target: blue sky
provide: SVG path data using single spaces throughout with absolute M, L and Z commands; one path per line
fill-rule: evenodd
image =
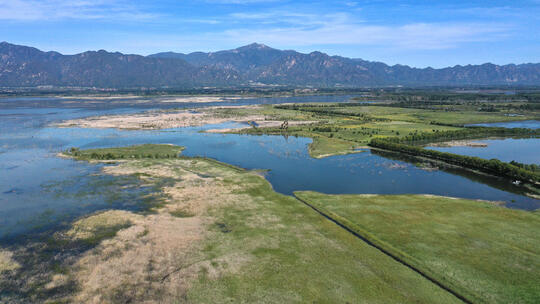
M 56 50 L 66 54 L 102 49 L 143 55 L 164 51 L 188 52 L 230 49 L 257 41 L 278 49 L 294 49 L 302 52 L 321 51 L 331 54 L 395 64 L 399 63 L 419 67 L 442 67 L 463 64 L 540 62 L 540 0 L 516 1 L 352 1 L 222 0 L 151 1 L 129 0 L 0 0 L 0 41 L 34 46 L 44 50 Z

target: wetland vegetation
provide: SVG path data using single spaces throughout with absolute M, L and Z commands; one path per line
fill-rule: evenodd
M 242 130 L 249 134 L 281 134 L 311 137 L 315 140 L 311 145 L 310 153 L 316 157 L 355 152 L 359 148 L 366 145 L 373 147 L 434 159 L 467 168 L 474 169 L 520 181 L 529 182 L 535 185 L 540 178 L 534 170 L 529 170 L 524 166 L 519 166 L 494 159 L 490 160 L 425 149 L 414 145 L 460 139 L 471 139 L 491 137 L 538 138 L 540 134 L 538 129 L 490 127 L 464 127 L 465 124 L 508 119 L 504 114 L 484 113 L 480 107 L 473 111 L 470 103 L 444 104 L 442 108 L 425 110 L 416 108 L 411 112 L 408 102 L 381 106 L 367 105 L 350 103 L 328 104 L 278 105 L 260 112 L 278 119 L 288 120 L 293 117 L 297 119 L 316 120 L 320 123 L 283 128 L 254 128 Z M 539 118 L 540 112 L 530 112 L 528 108 L 522 108 L 522 119 Z
M 306 104 L 280 105 L 265 109 L 260 112 L 275 118 L 286 120 L 292 118 L 310 120 L 318 120 L 323 127 L 306 125 L 290 127 L 286 130 L 278 128 L 255 128 L 243 131 L 249 134 L 284 134 L 298 136 L 312 137 L 314 141 L 310 152 L 315 156 L 349 152 L 356 147 L 368 145 L 372 139 L 393 137 L 417 140 L 431 140 L 471 138 L 480 138 L 497 134 L 504 136 L 520 135 L 531 136 L 538 136 L 537 131 L 524 130 L 514 131 L 506 128 L 494 129 L 481 129 L 463 128 L 465 124 L 518 120 L 514 117 L 505 116 L 506 113 L 490 113 L 482 112 L 469 106 L 455 105 L 447 105 L 438 109 L 413 109 L 405 107 L 398 107 L 393 104 L 371 104 L 339 103 L 337 104 Z M 523 110 L 519 120 L 536 119 L 540 118 L 540 112 L 534 112 Z M 455 133 L 448 133 L 443 131 L 455 131 Z
M 179 157 L 181 152 L 184 148 L 182 147 L 170 145 L 143 144 L 138 146 L 124 147 L 100 149 L 91 149 L 81 150 L 78 148 L 73 147 L 64 152 L 63 155 L 71 157 L 80 160 L 110 160 L 133 159 L 162 159 L 175 158 Z
M 292 197 L 274 192 L 268 182 L 258 174 L 203 159 L 128 159 L 105 167 L 104 173 L 117 175 L 134 174 L 144 181 L 167 178 L 174 182 L 162 189 L 164 202 L 152 208 L 152 212 L 107 211 L 81 218 L 66 229 L 55 233 L 49 242 L 37 246 L 51 253 L 58 250 L 58 241 L 63 249 L 80 242 L 87 244 L 65 259 L 55 258 L 56 262 L 42 263 L 40 268 L 17 267 L 17 263 L 24 264 L 22 251 L 40 253 L 31 247 L 7 252 L 4 257 L 13 259 L 2 273 L 2 282 L 13 291 L 16 285 L 27 291 L 21 296 L 36 301 L 51 300 L 73 302 L 140 302 L 144 301 L 169 302 L 292 302 L 331 301 L 356 302 L 362 300 L 390 302 L 457 303 L 458 299 L 405 266 L 397 262 L 315 213 Z M 11 301 L 22 294 L 4 292 L 2 296 L 5 301 Z M 151 147 L 129 147 L 131 152 Z M 170 146 L 171 153 L 180 147 Z M 30 282 L 43 282 L 30 286 Z M 162 151 L 165 147 L 155 146 Z
M 464 176 L 469 184 L 489 178 L 492 184 L 504 184 L 500 191 L 514 191 L 534 195 L 538 193 L 538 163 L 505 162 L 425 149 L 427 143 L 488 138 L 527 138 L 538 141 L 539 129 L 465 126 L 471 124 L 511 121 L 537 121 L 540 117 L 534 94 L 470 100 L 469 95 L 449 94 L 448 99 L 411 92 L 402 99 L 395 99 L 390 91 L 380 96 L 372 92 L 380 100 L 372 104 L 352 102 L 198 107 L 194 110 L 169 108 L 142 115 L 153 127 L 115 133 L 105 128 L 94 146 L 84 139 L 57 150 L 65 161 L 88 164 L 100 168 L 92 175 L 108 177 L 107 183 L 119 182 L 117 187 L 104 187 L 112 200 L 123 200 L 122 193 L 136 193 L 140 208 L 127 208 L 115 205 L 63 220 L 61 225 L 45 228 L 23 242 L 3 243 L 0 252 L 0 302 L 85 302 L 96 303 L 165 302 L 169 303 L 282 302 L 481 303 L 535 303 L 539 298 L 540 245 L 538 211 L 512 210 L 496 199 L 485 201 L 430 195 L 326 194 L 302 190 L 290 196 L 276 191 L 280 184 L 272 184 L 263 176 L 272 173 L 245 169 L 212 158 L 205 153 L 223 145 L 235 147 L 235 143 L 209 139 L 234 137 L 238 141 L 251 135 L 278 135 L 285 138 L 296 137 L 320 163 L 335 155 L 367 152 L 388 161 L 386 169 L 404 171 L 410 179 L 418 178 L 406 164 L 413 163 L 429 179 L 439 167 L 450 174 Z M 152 120 L 175 112 L 206 116 L 219 122 L 231 120 L 236 124 L 225 125 L 220 134 L 211 133 L 213 126 L 190 129 L 193 139 L 164 123 L 153 124 Z M 141 139 L 124 147 L 122 136 L 128 133 Z M 380 175 L 383 169 L 370 158 L 370 174 Z M 343 162 L 328 168 L 345 167 L 350 171 L 358 169 L 345 158 Z M 78 117 L 84 128 L 92 128 L 93 117 Z M 315 166 L 298 174 L 326 174 Z M 86 132 L 81 128 L 70 125 L 60 132 Z M 114 113 L 118 124 L 131 114 Z M 47 187 L 60 195 L 65 185 Z M 271 141 L 248 141 L 253 145 L 270 145 Z M 300 158 L 300 154 L 287 151 L 287 158 Z M 290 180 L 296 188 L 305 180 Z M 301 172 L 285 162 L 286 170 Z M 190 145 L 197 146 L 189 157 Z M 357 181 L 335 180 L 339 184 Z M 527 185 L 510 183 L 521 180 Z

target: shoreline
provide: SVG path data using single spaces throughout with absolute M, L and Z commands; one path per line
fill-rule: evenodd
M 264 120 L 264 116 L 258 115 L 242 116 L 219 117 L 206 112 L 194 112 L 194 110 L 186 110 L 172 111 L 149 111 L 141 113 L 129 114 L 93 116 L 85 118 L 69 120 L 53 124 L 53 126 L 63 128 L 75 127 L 86 128 L 99 128 L 97 129 L 110 128 L 136 130 L 156 130 L 183 127 L 191 127 L 230 122 L 258 121 Z
M 158 179 L 170 180 L 161 189 L 157 198 L 164 201 L 147 212 L 136 212 L 119 209 L 103 210 L 77 218 L 64 229 L 50 234 L 51 241 L 44 245 L 49 251 L 79 244 L 91 244 L 90 249 L 77 253 L 72 253 L 65 263 L 51 260 L 36 260 L 41 270 L 39 280 L 31 275 L 17 277 L 18 269 L 25 271 L 29 265 L 22 263 L 20 267 L 11 257 L 22 255 L 25 250 L 32 251 L 35 246 L 1 253 L 6 270 L 18 280 L 34 279 L 45 282 L 40 290 L 49 301 L 49 293 L 73 285 L 78 289 L 52 298 L 76 302 L 109 302 L 113 299 L 130 299 L 135 302 L 169 302 L 178 298 L 188 298 L 195 302 L 212 302 L 208 296 L 224 297 L 222 286 L 226 286 L 228 278 L 234 278 L 249 286 L 266 287 L 266 280 L 289 278 L 306 273 L 315 276 L 321 266 L 325 273 L 342 272 L 351 268 L 350 260 L 354 253 L 363 252 L 362 265 L 353 266 L 354 272 L 364 274 L 366 263 L 382 271 L 391 271 L 402 282 L 415 282 L 403 290 L 417 289 L 413 299 L 424 293 L 448 296 L 444 291 L 427 289 L 430 283 L 419 278 L 413 273 L 360 242 L 346 242 L 338 241 L 348 237 L 346 232 L 337 227 L 321 226 L 320 218 L 293 197 L 276 193 L 268 181 L 255 172 L 242 170 L 234 166 L 211 160 L 187 157 L 175 159 L 132 159 L 103 167 L 101 173 L 114 176 L 137 175 L 144 183 L 154 183 Z M 268 250 L 271 259 L 261 258 L 257 252 L 280 247 L 274 240 L 295 244 L 285 252 Z M 281 294 L 304 291 L 304 287 L 283 285 L 274 291 Z M 269 276 L 267 272 L 273 270 L 276 262 L 289 264 L 290 271 L 284 270 Z M 298 262 L 289 258 L 295 252 L 305 252 L 305 258 Z M 338 284 L 352 284 L 350 276 L 339 276 Z M 322 288 L 328 282 L 333 282 L 337 279 L 331 276 L 316 284 Z M 323 253 L 330 261 L 324 262 L 313 260 Z M 240 293 L 234 293 L 238 300 L 248 299 Z M 107 154 L 121 148 L 99 150 Z M 275 299 L 273 294 L 269 295 L 262 294 L 263 299 Z M 383 285 L 390 290 L 401 287 L 392 285 Z M 341 250 L 330 253 L 337 243 Z M 92 155 L 95 149 L 79 152 Z M 336 297 L 336 293 L 329 289 L 329 297 Z M 357 294 L 348 292 L 348 297 L 354 298 Z M 292 220 L 301 215 L 302 221 Z M 136 292 L 143 285 L 144 292 Z M 318 267 L 311 267 L 312 263 L 317 263 Z M 63 272 L 55 271 L 62 266 Z M 235 217 L 242 214 L 240 221 Z M 315 238 L 312 231 L 318 231 Z
M 470 140 L 453 140 L 449 141 L 436 143 L 431 143 L 426 146 L 428 147 L 466 147 L 483 148 L 488 147 L 487 143 L 478 142 Z
M 218 109 L 255 109 L 261 107 L 257 105 L 244 105 L 242 106 L 219 106 L 186 110 L 170 110 L 148 111 L 140 113 L 113 115 L 92 116 L 85 118 L 68 120 L 57 123 L 53 123 L 52 126 L 62 128 L 76 127 L 85 128 L 95 128 L 99 129 L 110 128 L 132 130 L 156 130 L 185 127 L 192 127 L 224 123 L 228 122 L 237 123 L 243 123 L 248 124 L 244 127 L 205 130 L 208 133 L 224 133 L 238 131 L 251 128 L 255 126 L 258 128 L 279 127 L 285 122 L 281 120 L 268 119 L 264 114 L 250 114 L 242 115 L 238 114 L 222 115 L 217 115 L 212 111 Z M 290 120 L 287 125 L 294 126 L 317 123 L 317 121 L 297 120 Z

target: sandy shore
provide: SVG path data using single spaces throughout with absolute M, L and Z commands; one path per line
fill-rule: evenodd
M 464 140 L 456 140 L 454 141 L 450 141 L 446 142 L 429 144 L 428 146 L 431 147 L 479 147 L 481 148 L 489 146 L 487 145 L 489 144 L 477 142 Z
M 234 122 L 263 121 L 265 117 L 258 115 L 223 117 L 217 117 L 209 113 L 198 112 L 183 110 L 184 111 L 166 112 L 147 112 L 138 114 L 98 116 L 81 119 L 69 120 L 56 124 L 57 127 L 71 127 L 94 128 L 140 129 L 162 129 L 182 127 L 199 126 L 210 124 L 217 124 L 231 121 Z
M 106 128 L 150 130 L 199 126 L 210 124 L 218 124 L 228 122 L 246 123 L 245 127 L 222 129 L 214 129 L 206 131 L 213 133 L 224 133 L 252 127 L 247 122 L 253 122 L 261 128 L 268 127 L 279 127 L 284 121 L 272 120 L 266 120 L 264 115 L 253 114 L 245 115 L 232 115 L 215 114 L 213 110 L 219 108 L 251 108 L 255 106 L 229 106 L 227 107 L 210 107 L 202 109 L 199 111 L 190 110 L 168 111 L 152 111 L 135 114 L 113 115 L 98 116 L 79 119 L 69 120 L 55 124 L 56 127 Z M 317 121 L 288 121 L 289 126 L 314 123 Z
M 240 97 L 228 97 L 208 96 L 204 96 L 200 97 L 181 97 L 163 98 L 159 98 L 157 101 L 165 103 L 202 103 L 223 102 L 229 100 L 237 100 L 242 98 Z
M 125 96 L 119 95 L 121 96 L 78 96 L 74 97 L 70 96 L 58 96 L 55 98 L 72 100 L 73 99 L 77 100 L 94 101 L 113 101 L 120 102 L 124 101 L 128 102 L 145 103 L 152 102 L 175 103 L 211 103 L 242 99 L 244 97 L 236 96 L 155 96 L 123 95 Z

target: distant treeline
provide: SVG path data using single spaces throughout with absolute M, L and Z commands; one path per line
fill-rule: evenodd
M 526 170 L 534 172 L 538 174 L 540 174 L 540 166 L 535 164 L 525 164 L 514 161 L 511 161 L 510 164 L 521 168 Z
M 389 142 L 403 144 L 419 144 L 431 142 L 461 139 L 469 139 L 491 137 L 540 137 L 540 129 L 514 128 L 492 127 L 469 127 L 457 130 L 441 131 L 436 130 L 432 133 L 416 132 L 411 132 L 410 134 L 403 137 L 398 137 L 386 138 L 385 140 Z
M 352 106 L 365 105 L 361 103 L 349 104 L 351 103 L 340 103 L 336 104 L 332 104 L 332 106 L 322 105 L 312 105 L 306 106 L 294 104 L 292 105 L 278 105 L 274 107 L 278 109 L 293 110 L 314 113 L 322 115 L 342 116 L 349 117 L 355 117 L 360 119 L 366 122 L 377 121 L 390 121 L 390 119 L 380 118 L 376 118 L 366 114 L 362 113 L 347 113 L 341 112 L 331 108 L 334 107 L 348 107 Z
M 402 101 L 400 102 L 396 102 L 384 104 L 384 106 L 391 107 L 425 109 L 443 111 L 460 111 L 460 109 L 452 106 L 476 106 L 478 111 L 483 112 L 499 112 L 503 110 L 510 111 L 516 111 L 520 112 L 527 111 L 536 111 L 540 110 L 540 103 L 523 103 L 519 104 L 501 103 L 490 103 L 474 101 L 476 102 L 453 102 L 431 101 L 408 101 L 406 102 Z M 380 104 L 365 104 L 368 105 L 382 105 Z M 436 106 L 446 106 L 444 108 Z
M 370 146 L 415 156 L 425 157 L 455 165 L 476 170 L 495 175 L 521 181 L 526 181 L 534 183 L 540 182 L 540 175 L 536 168 L 514 162 L 512 163 L 506 163 L 496 159 L 487 160 L 477 157 L 467 156 L 433 150 L 425 149 L 420 146 L 413 146 L 412 144 L 426 141 L 459 139 L 468 138 L 505 135 L 506 136 L 538 136 L 539 130 L 523 129 L 485 128 L 468 128 L 463 130 L 449 131 L 430 133 L 419 133 L 403 137 L 383 138 L 372 139 L 369 144 Z
M 476 93 L 466 92 L 438 91 L 415 91 L 389 92 L 377 92 L 371 96 L 372 99 L 385 100 L 404 102 L 415 102 L 438 101 L 446 102 L 459 101 L 514 101 L 533 102 L 537 103 L 540 102 L 540 93 L 536 91 L 530 92 L 506 92 L 488 93 L 480 92 Z M 354 100 L 369 100 L 365 97 L 358 97 Z
M 298 111 L 307 110 L 305 111 L 312 109 L 328 108 L 345 107 L 352 107 L 363 106 L 368 105 L 368 103 L 360 102 L 349 102 L 345 103 L 340 103 L 318 104 L 280 104 L 273 106 L 278 109 L 293 110 L 300 110 Z
M 540 111 L 540 103 L 521 103 L 517 104 L 505 103 L 488 103 L 476 101 L 472 102 L 464 102 L 424 101 L 400 101 L 402 102 L 382 103 L 352 102 L 343 103 L 321 104 L 293 104 L 276 106 L 276 108 L 294 110 L 305 111 L 314 108 L 340 108 L 364 106 L 378 106 L 404 108 L 424 109 L 451 112 L 456 111 L 460 111 L 461 109 L 452 106 L 473 106 L 477 107 L 477 110 L 483 112 L 499 112 L 503 110 L 510 111 L 517 111 L 521 112 L 526 111 Z M 444 108 L 439 106 L 446 106 Z M 354 97 L 352 100 L 356 100 Z

